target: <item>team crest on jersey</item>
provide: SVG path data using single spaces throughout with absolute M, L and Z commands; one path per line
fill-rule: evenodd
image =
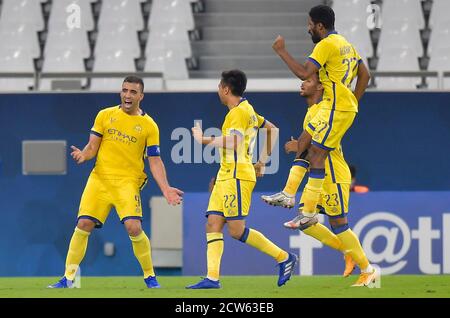
M 142 131 L 142 127 L 140 125 L 136 125 L 134 128 L 134 130 L 138 131 L 136 132 L 141 132 Z

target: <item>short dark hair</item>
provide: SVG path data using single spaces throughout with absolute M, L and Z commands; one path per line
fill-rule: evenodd
M 234 96 L 242 96 L 246 88 L 247 80 L 247 78 L 244 72 L 240 70 L 231 70 L 227 71 L 223 71 L 221 75 L 221 79 L 222 85 L 229 87 L 231 91 Z
M 136 83 L 141 85 L 141 92 L 145 91 L 144 90 L 144 84 L 143 79 L 137 76 L 130 75 L 130 76 L 125 77 L 123 83 L 127 82 L 128 83 Z
M 335 18 L 335 14 L 332 8 L 328 6 L 324 5 L 319 5 L 314 7 L 310 9 L 309 15 L 311 19 L 315 24 L 320 23 L 329 31 L 334 30 Z

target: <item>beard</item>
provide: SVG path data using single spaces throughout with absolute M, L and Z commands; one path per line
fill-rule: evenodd
M 311 39 L 314 44 L 316 44 L 321 41 L 321 40 L 320 36 L 316 34 L 313 32 L 311 32 L 310 35 L 311 35 Z

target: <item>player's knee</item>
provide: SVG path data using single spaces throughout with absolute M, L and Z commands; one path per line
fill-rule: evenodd
M 329 222 L 332 227 L 337 227 L 349 224 L 346 217 L 340 217 L 338 218 L 331 218 L 330 217 Z
M 221 232 L 221 230 L 220 226 L 216 223 L 209 220 L 208 220 L 205 227 L 206 227 L 206 232 L 208 233 Z
M 228 227 L 228 232 L 231 237 L 238 240 L 241 239 L 243 233 L 245 229 L 246 228 L 238 227 Z
M 142 231 L 141 223 L 138 221 L 136 222 L 126 222 L 125 225 L 127 231 L 130 237 L 131 236 L 138 236 Z
M 95 227 L 95 223 L 91 220 L 87 219 L 79 219 L 77 223 L 77 228 L 79 228 L 79 229 L 87 232 L 91 232 Z
M 310 163 L 312 168 L 313 167 L 322 167 L 326 158 L 327 157 L 329 152 L 328 151 L 313 145 L 308 149 L 307 158 L 307 159 Z
M 331 219 L 330 217 L 329 222 L 333 232 L 336 234 L 340 233 L 348 229 L 348 222 L 346 217 L 341 217 L 343 218 L 337 218 Z

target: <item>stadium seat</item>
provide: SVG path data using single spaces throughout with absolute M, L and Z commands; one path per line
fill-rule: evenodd
M 406 47 L 392 47 L 385 50 L 383 54 L 380 57 L 377 68 L 377 71 L 420 71 L 417 54 L 413 49 Z M 377 88 L 386 90 L 405 89 L 416 89 L 418 84 L 420 84 L 420 77 L 377 77 L 375 81 L 377 86 Z
M 14 45 L 9 43 L 4 43 L 0 48 L 0 59 L 1 57 L 3 62 L 2 66 L 2 70 L 7 69 L 7 71 L 30 72 L 35 72 L 33 59 L 40 57 L 36 52 L 32 52 L 27 49 L 23 49 L 22 47 L 18 47 Z
M 38 35 L 32 26 L 25 24 L 19 25 L 10 25 L 9 28 L 0 28 L 0 42 L 3 46 L 7 43 L 8 46 L 20 48 L 29 52 L 34 57 L 40 56 L 40 47 L 38 39 Z
M 373 57 L 373 48 L 370 36 L 369 30 L 366 25 L 365 21 L 357 20 L 350 21 L 342 21 L 336 24 L 336 29 L 338 33 L 342 35 L 351 43 L 352 43 L 358 52 L 365 60 L 369 57 Z
M 125 24 L 136 31 L 144 29 L 144 22 L 141 7 L 140 5 L 141 1 L 139 0 L 110 0 L 106 1 L 103 1 L 100 14 L 99 21 L 99 30 L 101 30 L 109 25 L 113 23 Z
M 1 8 L 0 21 L 0 29 L 2 29 L 3 25 L 9 25 L 10 27 L 14 27 L 18 25 L 23 25 L 23 24 L 31 26 L 35 31 L 40 31 L 44 29 L 44 19 L 42 13 L 41 1 L 31 0 L 4 0 Z
M 165 68 L 164 63 L 165 65 L 165 49 L 163 45 L 147 45 L 146 54 L 146 58 L 145 71 L 150 72 L 159 72 L 164 73 Z
M 138 53 L 133 56 L 132 52 L 122 49 L 111 49 L 96 53 L 93 72 L 127 72 L 132 73 L 136 72 L 135 60 L 134 59 L 139 57 Z M 124 77 L 119 78 L 93 78 L 91 82 L 90 91 L 120 91 L 121 85 Z
M 425 21 L 421 4 L 421 0 L 398 0 L 394 1 L 383 1 L 382 8 L 382 28 L 390 27 L 390 23 L 394 23 L 398 20 L 406 20 L 410 22 L 410 26 L 419 29 L 425 28 Z
M 42 72 L 45 73 L 51 72 L 53 73 L 76 72 L 86 72 L 84 61 L 85 56 L 79 51 L 71 49 L 54 49 L 47 52 L 44 60 Z M 86 78 L 71 78 L 42 78 L 40 81 L 39 90 L 43 91 L 52 90 L 52 81 L 76 81 L 80 82 L 80 87 L 86 85 Z
M 146 56 L 145 72 L 162 72 L 164 79 L 188 79 L 189 77 L 185 58 L 183 55 L 183 46 L 177 46 L 176 42 L 172 43 L 169 43 L 167 47 L 160 45 L 155 45 L 150 47 Z
M 107 51 L 103 51 L 95 55 L 94 71 L 105 72 L 109 71 L 116 72 L 122 72 L 136 71 L 136 68 L 134 59 L 139 57 L 139 55 L 133 55 L 131 52 L 124 49 L 114 49 Z
M 51 51 L 64 49 L 68 49 L 73 50 L 79 52 L 83 58 L 89 57 L 90 53 L 90 47 L 87 32 L 82 29 L 76 29 L 63 28 L 59 29 L 52 29 L 48 32 L 44 50 L 44 56 L 48 55 Z
M 140 55 L 140 47 L 138 35 L 137 31 L 135 30 L 133 26 L 130 26 L 125 23 L 108 23 L 110 24 L 105 24 L 103 28 L 99 30 L 95 46 L 95 52 L 96 54 L 113 49 L 118 49 L 122 48 L 129 52 L 133 52 L 133 56 Z
M 400 45 L 412 48 L 417 56 L 423 56 L 424 52 L 419 30 L 418 31 L 417 26 L 413 26 L 413 22 L 406 20 L 395 20 L 390 22 L 388 27 L 385 25 L 382 27 L 377 49 L 377 55 L 380 56 L 383 54 L 383 51 L 392 47 L 397 47 Z
M 135 66 L 134 59 L 139 57 L 139 55 L 133 55 L 128 51 L 124 49 L 115 49 L 108 51 L 104 51 L 100 54 L 96 54 L 95 59 L 94 67 L 94 71 L 100 71 L 102 72 L 110 70 L 113 71 L 135 71 Z
M 448 29 L 449 25 L 448 24 L 446 25 L 441 22 L 444 21 L 448 21 L 448 12 L 450 12 L 450 1 L 446 0 L 433 0 L 429 20 L 429 25 L 432 30 L 436 30 L 440 27 L 445 27 L 445 25 Z
M 165 22 L 160 23 L 160 24 L 153 26 L 150 30 L 149 36 L 147 41 L 146 50 L 146 54 L 148 54 L 152 46 L 159 43 L 164 43 L 164 47 L 170 47 L 174 42 L 178 48 L 179 47 L 182 53 L 183 57 L 190 57 L 192 54 L 190 42 L 187 30 L 182 26 Z
M 446 47 L 450 40 L 450 18 L 447 13 L 450 11 L 450 1 L 435 0 L 433 3 L 430 14 L 429 25 L 431 29 L 431 33 L 428 45 L 428 55 L 431 55 L 433 50 L 439 49 L 441 47 Z
M 90 31 L 94 29 L 94 20 L 92 12 L 92 0 L 59 0 L 54 2 L 53 0 L 50 15 L 48 25 L 48 30 L 58 30 L 63 28 L 67 28 L 68 19 L 71 15 L 73 11 L 70 11 L 70 5 L 78 5 L 80 8 L 80 20 L 80 28 L 86 31 Z
M 367 11 L 367 7 L 371 4 L 371 0 L 334 0 L 332 7 L 335 13 L 336 19 L 336 24 L 339 25 L 340 23 L 352 21 L 357 20 L 361 20 L 361 17 L 365 17 L 362 20 L 366 23 Z M 336 28 L 338 31 L 340 29 Z
M 446 46 L 442 45 L 442 46 L 438 48 L 433 50 L 430 55 L 430 61 L 428 67 L 428 71 L 434 71 L 443 72 L 450 71 L 450 45 L 446 41 Z M 450 77 L 443 78 L 443 87 L 439 87 L 437 78 L 433 78 L 429 77 L 431 78 L 427 78 L 428 88 L 433 89 L 443 88 L 447 89 L 450 88 Z
M 20 48 L 4 45 L 0 47 L 0 72 L 9 72 L 13 73 L 18 72 L 35 72 L 33 58 L 34 56 L 28 51 Z M 34 78 L 0 78 L 0 91 L 26 91 L 34 85 Z
M 183 26 L 188 30 L 193 30 L 195 26 L 194 21 L 193 14 L 191 9 L 190 2 L 185 0 L 152 0 L 152 7 L 149 20 L 149 29 L 153 28 L 152 27 L 161 23 L 166 23 L 179 24 Z

